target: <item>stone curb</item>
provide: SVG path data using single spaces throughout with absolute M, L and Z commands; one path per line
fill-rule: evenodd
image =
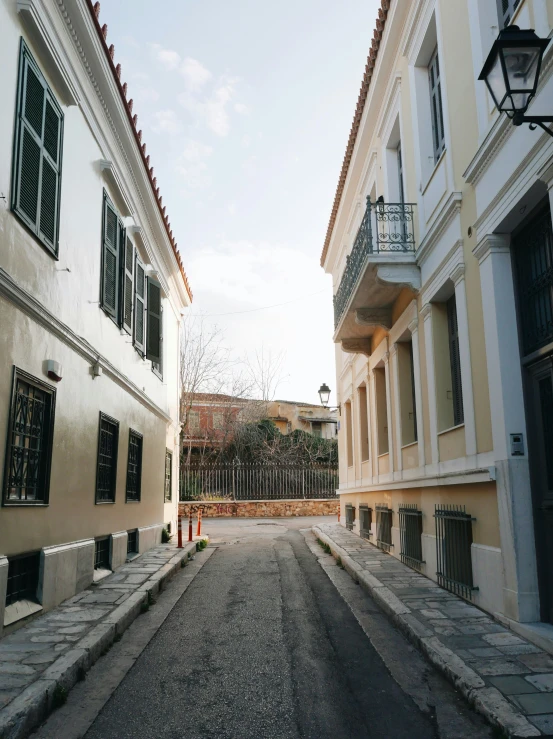
M 55 708 L 56 692 L 69 691 L 75 684 L 112 645 L 116 637 L 122 634 L 141 612 L 142 604 L 160 591 L 160 585 L 179 570 L 183 559 L 196 552 L 196 542 L 188 543 L 179 551 L 132 594 L 128 599 L 109 614 L 70 649 L 53 662 L 40 676 L 37 680 L 29 685 L 0 712 L 0 739 L 25 739 L 31 731 L 38 727 Z
M 485 681 L 457 655 L 442 644 L 438 638 L 430 634 L 427 629 L 413 619 L 410 609 L 388 588 L 373 575 L 363 570 L 346 552 L 318 527 L 314 526 L 312 530 L 315 536 L 330 547 L 333 556 L 340 559 L 347 573 L 366 590 L 396 625 L 426 656 L 429 660 L 463 695 L 473 707 L 493 725 L 499 728 L 511 739 L 522 739 L 528 737 L 542 736 L 541 732 L 521 714 L 515 710 L 497 689 L 486 686 Z

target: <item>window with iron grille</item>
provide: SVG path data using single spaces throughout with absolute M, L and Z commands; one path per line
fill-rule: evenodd
M 458 325 L 456 303 L 454 294 L 447 302 L 448 330 L 449 347 L 451 371 L 452 388 L 453 410 L 454 425 L 458 425 L 464 423 L 464 416 L 461 373 Z
M 353 527 L 355 518 L 355 508 L 350 504 L 345 504 L 345 510 L 346 528 L 352 531 Z
M 377 540 L 376 545 L 388 552 L 393 545 L 392 542 L 392 510 L 384 505 L 376 505 L 376 512 Z
M 409 566 L 419 569 L 424 562 L 422 555 L 422 511 L 418 510 L 416 505 L 402 504 L 399 508 L 400 537 L 401 541 L 401 549 L 400 556 L 402 561 Z
M 141 495 L 142 450 L 143 442 L 142 435 L 131 429 L 129 432 L 128 463 L 127 468 L 126 493 L 126 502 L 139 502 Z
M 445 148 L 445 140 L 441 91 L 441 82 L 438 53 L 438 49 L 436 48 L 429 63 L 428 68 L 430 91 L 431 115 L 433 139 L 434 161 L 437 162 Z
M 54 420 L 55 398 L 56 392 L 54 388 L 14 367 L 11 405 L 8 430 L 8 439 L 5 466 L 4 486 L 2 499 L 4 505 L 32 505 L 48 503 Z
M 500 29 L 501 29 L 510 24 L 515 11 L 520 3 L 520 0 L 497 0 L 499 23 Z
M 127 547 L 127 554 L 137 554 L 139 550 L 138 549 L 138 528 L 127 532 L 128 536 Z
M 443 505 L 435 505 L 437 564 L 437 575 L 438 583 L 443 587 L 466 598 L 470 598 L 473 591 L 478 589 L 473 584 L 472 560 L 471 556 L 472 534 L 472 523 L 475 519 L 465 512 L 465 506 Z
M 59 242 L 59 223 L 63 138 L 63 113 L 24 41 L 21 38 L 15 125 L 11 209 L 48 251 L 57 257 Z
M 165 475 L 164 498 L 165 502 L 171 502 L 172 498 L 172 452 L 166 449 L 165 462 Z
M 110 562 L 111 559 L 110 554 L 110 536 L 95 539 L 95 561 L 94 565 L 95 569 L 111 569 Z
M 362 506 L 362 504 L 359 508 L 359 513 L 360 535 L 363 538 L 369 539 L 371 535 L 372 515 L 372 509 L 367 506 Z
M 100 423 L 98 449 L 96 495 L 96 503 L 115 503 L 118 444 L 119 426 L 118 421 L 100 412 Z
M 27 554 L 8 558 L 8 572 L 6 598 L 5 604 L 7 606 L 17 601 L 26 600 L 37 601 L 37 592 L 39 579 L 40 561 L 40 551 L 35 553 Z

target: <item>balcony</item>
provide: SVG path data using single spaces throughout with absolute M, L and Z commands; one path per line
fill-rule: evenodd
M 370 338 L 378 326 L 388 329 L 392 326 L 392 305 L 402 289 L 408 287 L 417 292 L 420 288 L 420 270 L 416 264 L 415 251 L 414 224 L 415 205 L 403 203 L 372 203 L 369 196 L 364 215 L 337 291 L 334 297 L 335 342 L 341 342 L 345 351 L 360 351 L 370 355 Z

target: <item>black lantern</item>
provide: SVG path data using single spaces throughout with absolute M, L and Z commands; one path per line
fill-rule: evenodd
M 327 407 L 329 400 L 330 394 L 331 392 L 329 388 L 324 382 L 319 389 L 318 393 L 321 401 L 321 404 L 325 407 Z
M 550 40 L 537 37 L 533 29 L 522 30 L 514 24 L 503 29 L 494 43 L 478 79 L 484 80 L 499 112 L 505 112 L 517 126 L 527 121 L 533 129 L 537 124 L 553 136 L 553 132 L 542 123 L 553 121 L 553 116 L 525 116 L 525 112 L 536 93 L 544 51 Z

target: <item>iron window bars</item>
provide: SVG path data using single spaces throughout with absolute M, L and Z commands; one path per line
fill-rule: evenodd
M 350 504 L 345 504 L 345 510 L 346 528 L 352 531 L 353 527 L 355 518 L 355 508 Z
M 138 549 L 138 528 L 127 532 L 128 536 L 127 545 L 127 554 L 137 554 L 139 550 Z
M 43 382 L 14 367 L 13 373 L 12 396 L 7 438 L 8 438 L 5 466 L 3 504 L 8 505 L 48 504 L 56 390 Z
M 26 599 L 37 602 L 37 592 L 39 579 L 40 561 L 40 551 L 35 553 L 27 554 L 8 558 L 8 568 L 7 587 L 5 604 L 7 606 L 15 602 Z
M 419 570 L 424 561 L 422 555 L 422 511 L 419 511 L 416 504 L 403 504 L 399 506 L 399 516 L 401 548 L 400 556 L 402 561 L 409 566 Z
M 372 514 L 372 509 L 365 505 L 359 505 L 359 512 L 360 534 L 361 538 L 369 539 L 371 536 Z
M 409 253 L 415 251 L 414 223 L 414 204 L 404 203 L 372 203 L 369 195 L 365 212 L 354 241 L 351 253 L 347 256 L 346 265 L 338 289 L 333 299 L 334 307 L 334 323 L 337 327 L 345 311 L 358 280 L 363 270 L 369 255 L 382 253 Z
M 437 577 L 439 585 L 469 600 L 473 591 L 478 590 L 473 583 L 472 561 L 471 557 L 472 533 L 472 522 L 477 520 L 466 513 L 465 506 L 455 505 L 435 505 L 437 562 Z
M 96 503 L 115 503 L 118 444 L 119 428 L 119 422 L 103 413 L 100 413 L 97 470 L 96 495 Z
M 110 562 L 110 536 L 95 539 L 95 556 L 94 569 L 111 569 Z
M 171 502 L 172 498 L 172 452 L 166 449 L 165 462 L 165 475 L 164 494 L 164 498 L 165 502 Z
M 377 536 L 377 546 L 385 551 L 389 551 L 392 546 L 392 510 L 385 505 L 376 505 L 376 512 Z
M 129 430 L 129 441 L 126 488 L 126 502 L 139 502 L 141 497 L 141 484 L 142 458 L 143 438 L 141 434 L 131 429 Z

